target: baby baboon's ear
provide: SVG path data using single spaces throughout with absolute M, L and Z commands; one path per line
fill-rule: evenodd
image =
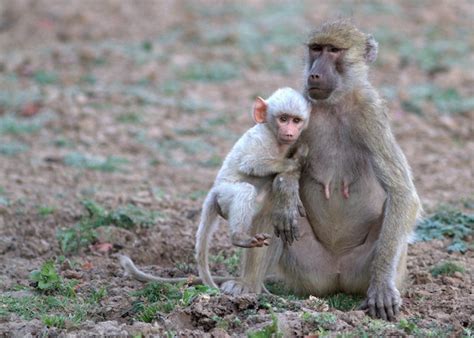
M 371 34 L 367 35 L 366 45 L 366 49 L 365 58 L 367 63 L 372 63 L 376 60 L 378 53 L 378 43 L 375 39 Z
M 256 123 L 262 123 L 266 122 L 267 113 L 267 109 L 268 105 L 264 99 L 260 97 L 257 97 L 254 104 L 253 111 L 253 117 Z

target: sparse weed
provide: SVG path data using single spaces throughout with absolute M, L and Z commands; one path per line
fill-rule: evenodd
M 58 82 L 58 76 L 56 73 L 44 70 L 38 70 L 33 74 L 33 78 L 38 84 L 43 85 L 47 85 L 54 84 Z
M 336 323 L 337 319 L 336 315 L 327 312 L 317 313 L 312 313 L 304 312 L 302 315 L 302 320 L 307 323 L 313 325 L 317 328 L 323 327 L 322 328 L 326 330 L 330 330 L 332 325 Z
M 27 151 L 29 148 L 28 146 L 22 143 L 18 142 L 11 142 L 7 143 L 1 142 L 0 145 L 0 155 L 10 156 L 14 156 Z
M 211 255 L 210 257 L 210 261 L 214 264 L 224 264 L 226 268 L 226 269 L 231 275 L 235 275 L 238 271 L 240 267 L 241 261 L 242 250 L 236 249 L 238 250 L 233 251 L 233 253 L 229 255 L 229 254 L 223 251 L 221 251 L 216 255 Z
M 56 327 L 62 329 L 60 328 L 65 328 L 66 321 L 66 317 L 63 315 L 43 315 L 41 319 L 44 325 L 48 327 Z
M 9 134 L 16 135 L 33 133 L 37 131 L 41 128 L 41 122 L 37 119 L 31 120 L 33 119 L 26 120 L 20 119 L 12 115 L 6 115 L 4 116 L 0 116 L 0 134 Z
M 62 280 L 57 272 L 53 261 L 48 261 L 43 264 L 39 270 L 33 271 L 30 275 L 31 280 L 36 283 L 36 288 L 41 291 L 46 293 L 56 291 L 60 289 L 62 285 Z
M 358 295 L 354 295 L 341 293 L 336 294 L 324 297 L 330 307 L 343 311 L 351 311 L 357 308 L 360 304 L 364 297 Z
M 128 112 L 120 115 L 116 118 L 117 122 L 118 122 L 126 124 L 138 124 L 143 122 L 143 117 L 139 114 L 135 112 Z
M 180 75 L 182 79 L 187 80 L 197 81 L 216 82 L 220 82 L 229 80 L 235 78 L 239 75 L 239 70 L 237 66 L 230 63 L 218 62 L 219 63 L 205 64 L 199 64 L 193 63 L 188 66 Z
M 96 230 L 98 227 L 112 225 L 129 229 L 137 226 L 144 227 L 149 227 L 155 223 L 159 213 L 152 211 L 148 211 L 133 205 L 129 205 L 123 206 L 109 212 L 101 205 L 91 200 L 86 200 L 82 202 L 87 214 L 82 217 L 81 220 L 72 227 L 58 230 L 56 236 L 64 253 L 69 253 L 76 252 L 81 248 L 95 242 L 97 238 L 97 234 Z
M 137 320 L 149 322 L 155 318 L 158 312 L 161 313 L 169 313 L 179 306 L 189 306 L 197 296 L 202 294 L 215 295 L 219 293 L 218 289 L 213 288 L 203 285 L 198 285 L 190 287 L 185 287 L 181 284 L 174 285 L 166 283 L 150 283 L 141 290 L 132 293 L 137 299 L 132 305 L 132 312 L 137 314 L 136 315 Z
M 101 288 L 92 290 L 89 298 L 91 302 L 99 304 L 104 297 L 107 296 L 107 290 L 105 287 L 101 287 Z
M 446 275 L 450 276 L 454 274 L 456 272 L 464 273 L 465 269 L 461 266 L 453 262 L 443 262 L 434 267 L 431 271 L 432 276 L 436 277 L 442 275 Z
M 82 154 L 77 152 L 67 154 L 64 158 L 64 163 L 69 166 L 84 169 L 88 169 L 101 171 L 106 172 L 112 172 L 120 170 L 123 165 L 128 162 L 127 160 L 122 158 L 110 156 L 105 158 L 101 157 L 94 156 Z
M 399 329 L 401 329 L 406 333 L 410 335 L 416 335 L 420 330 L 417 325 L 414 319 L 406 319 L 402 318 L 397 325 Z
M 207 191 L 203 190 L 198 190 L 191 192 L 188 196 L 188 198 L 194 201 L 202 199 L 207 195 Z
M 464 253 L 469 250 L 473 250 L 473 244 L 465 241 L 466 237 L 472 235 L 474 232 L 474 214 L 469 214 L 446 207 L 441 209 L 430 217 L 424 219 L 417 224 L 416 233 L 418 240 L 425 241 L 436 239 L 452 238 L 451 244 L 446 248 L 450 252 L 459 252 Z
M 50 206 L 41 206 L 37 208 L 37 211 L 38 215 L 45 217 L 54 213 L 55 212 L 55 208 Z
M 248 333 L 248 338 L 263 338 L 272 337 L 276 338 L 283 337 L 283 333 L 279 331 L 278 324 L 278 320 L 276 315 L 271 310 L 271 315 L 272 323 L 258 331 Z

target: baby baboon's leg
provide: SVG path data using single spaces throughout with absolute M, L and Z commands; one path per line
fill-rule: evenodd
M 256 190 L 254 186 L 248 183 L 224 183 L 219 185 L 219 192 L 217 198 L 218 203 L 224 215 L 227 219 L 229 223 L 231 234 L 231 241 L 233 245 L 246 248 L 261 247 L 269 244 L 270 235 L 263 233 L 257 233 L 250 236 L 253 218 L 255 213 L 256 201 Z

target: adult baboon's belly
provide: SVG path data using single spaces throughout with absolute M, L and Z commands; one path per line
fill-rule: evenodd
M 378 231 L 383 219 L 383 208 L 387 195 L 376 178 L 371 165 L 366 165 L 363 171 L 358 170 L 356 174 L 346 169 L 338 171 L 336 167 L 331 168 L 331 164 L 326 161 L 327 167 L 321 165 L 315 168 L 311 166 L 304 171 L 300 183 L 300 194 L 310 223 L 316 238 L 325 248 L 337 256 L 345 254 L 354 248 L 364 243 L 370 231 Z M 348 187 L 349 196 L 344 196 L 344 184 L 345 180 Z

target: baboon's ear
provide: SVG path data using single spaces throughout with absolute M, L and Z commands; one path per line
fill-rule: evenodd
M 260 97 L 257 97 L 254 104 L 253 111 L 253 117 L 256 123 L 262 123 L 266 122 L 267 112 L 267 107 L 268 105 L 264 99 Z
M 377 57 L 378 53 L 378 43 L 375 39 L 371 34 L 367 35 L 366 45 L 366 49 L 365 58 L 367 63 L 371 63 L 375 61 Z

